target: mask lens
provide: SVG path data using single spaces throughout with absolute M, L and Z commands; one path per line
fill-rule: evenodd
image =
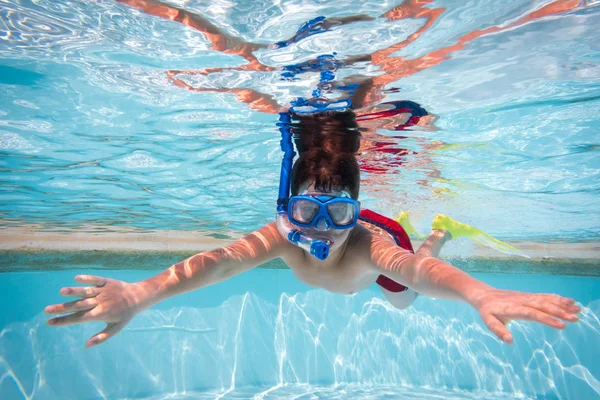
M 341 226 L 350 225 L 354 221 L 355 211 L 355 206 L 352 204 L 344 202 L 337 202 L 327 205 L 327 211 L 330 217 L 335 224 Z
M 293 220 L 303 224 L 307 224 L 311 222 L 317 213 L 319 209 L 319 205 L 307 200 L 297 200 L 292 203 L 292 218 Z

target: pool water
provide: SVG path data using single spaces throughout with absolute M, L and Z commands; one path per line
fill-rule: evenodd
M 401 43 L 406 45 L 375 66 L 366 61 L 333 70 L 339 80 L 352 74 L 371 78 L 404 71 L 403 76 L 380 88 L 381 101 L 414 101 L 437 118 L 431 129 L 383 127 L 362 141 L 364 147 L 376 144 L 389 150 L 357 156 L 363 168 L 360 199 L 363 206 L 390 215 L 402 209 L 413 213 L 416 228 L 425 233 L 435 213 L 445 213 L 502 239 L 549 241 L 597 240 L 600 234 L 598 215 L 600 82 L 599 47 L 600 8 L 597 1 L 547 1 L 407 2 L 407 17 L 391 21 L 384 18 L 343 25 L 280 49 L 258 49 L 256 58 L 274 71 L 227 70 L 209 75 L 177 75 L 192 88 L 185 89 L 168 80 L 168 71 L 194 71 L 210 68 L 236 68 L 248 63 L 242 57 L 209 49 L 212 44 L 195 28 L 110 0 L 94 2 L 10 0 L 2 3 L 0 34 L 0 168 L 0 215 L 4 227 L 29 227 L 33 230 L 74 229 L 81 233 L 127 229 L 201 231 L 234 237 L 273 220 L 281 158 L 276 115 L 255 110 L 229 92 L 198 92 L 190 89 L 249 89 L 272 95 L 281 107 L 300 96 L 308 98 L 319 82 L 319 71 L 309 71 L 289 79 L 282 77 L 283 69 L 335 51 L 339 61 Z M 305 22 L 319 15 L 337 17 L 360 13 L 378 17 L 401 2 L 301 1 L 193 1 L 168 3 L 205 17 L 230 34 L 251 42 L 270 44 L 292 37 Z M 579 4 L 560 14 L 554 5 Z M 503 29 L 485 33 L 490 26 Z
M 249 399 L 600 399 L 600 270 L 598 266 L 600 158 L 600 2 L 595 0 L 434 1 L 264 0 L 137 0 L 63 1 L 9 0 L 0 1 L 0 305 L 0 399 Z M 122 332 L 102 346 L 84 350 L 85 341 L 104 327 L 98 323 L 54 329 L 45 324 L 44 306 L 65 300 L 57 292 L 81 272 L 131 281 L 144 279 L 171 265 L 181 252 L 201 251 L 234 239 L 273 220 L 281 160 L 276 110 L 300 97 L 310 97 L 318 87 L 332 95 L 355 90 L 341 83 L 360 81 L 370 107 L 393 101 L 413 102 L 428 112 L 421 125 L 390 120 L 375 127 L 361 123 L 361 206 L 392 216 L 405 209 L 419 233 L 428 232 L 434 214 L 442 212 L 526 250 L 534 259 L 497 258 L 471 244 L 452 247 L 458 266 L 491 284 L 506 289 L 556 293 L 576 299 L 584 308 L 580 321 L 561 332 L 525 322 L 511 323 L 515 345 L 500 344 L 467 305 L 421 297 L 407 311 L 390 308 L 376 286 L 352 296 L 336 295 L 302 285 L 282 266 L 267 265 L 218 285 L 167 300 L 135 318 Z M 331 21 L 356 16 L 352 22 L 297 35 L 298 29 L 321 14 Z M 335 76 L 336 89 L 326 89 L 323 73 Z
M 527 322 L 511 323 L 514 345 L 501 344 L 485 327 L 474 310 L 463 304 L 421 297 L 407 310 L 395 310 L 382 297 L 378 288 L 374 287 L 352 296 L 336 295 L 302 285 L 288 269 L 256 269 L 223 283 L 167 300 L 137 316 L 122 332 L 101 346 L 85 350 L 84 345 L 88 338 L 104 327 L 98 323 L 56 329 L 47 327 L 42 310 L 46 303 L 61 301 L 57 290 L 81 271 L 5 273 L 0 276 L 0 289 L 4 297 L 18 301 L 20 307 L 2 318 L 0 398 L 66 399 L 119 398 L 225 398 L 230 399 L 277 398 L 456 399 L 503 399 L 526 398 L 549 399 L 592 399 L 600 397 L 600 320 L 600 278 L 555 276 L 474 274 L 477 278 L 501 288 L 555 293 L 576 298 L 584 307 L 580 321 L 562 332 Z M 130 281 L 145 279 L 157 271 L 89 271 L 85 272 Z

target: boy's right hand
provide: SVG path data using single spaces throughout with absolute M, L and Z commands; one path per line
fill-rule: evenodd
M 60 304 L 50 305 L 45 308 L 46 314 L 69 314 L 49 319 L 48 324 L 52 326 L 62 326 L 93 321 L 105 321 L 107 326 L 104 330 L 93 336 L 87 341 L 86 346 L 88 348 L 102 343 L 119 332 L 143 307 L 141 307 L 143 292 L 137 284 L 132 284 L 117 280 L 88 275 L 79 275 L 75 277 L 75 281 L 94 286 L 78 287 L 65 287 L 60 290 L 60 295 L 79 297 L 80 299 Z

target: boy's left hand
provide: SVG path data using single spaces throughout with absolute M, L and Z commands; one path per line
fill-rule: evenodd
M 556 318 L 571 322 L 577 322 L 579 319 L 577 315 L 582 310 L 572 299 L 553 294 L 535 294 L 491 288 L 480 292 L 471 302 L 477 310 L 486 326 L 505 343 L 509 344 L 513 342 L 512 334 L 506 327 L 511 320 L 524 320 L 540 323 L 556 329 L 566 329 L 566 324 Z

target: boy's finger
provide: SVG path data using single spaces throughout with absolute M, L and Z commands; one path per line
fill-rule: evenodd
M 566 324 L 537 309 L 524 306 L 513 308 L 510 312 L 502 316 L 512 320 L 516 319 L 528 321 L 541 323 L 550 327 L 557 329 L 566 329 Z
M 563 308 L 567 308 L 569 307 L 576 306 L 576 301 L 572 298 L 563 297 L 559 295 L 553 294 L 546 294 L 548 295 L 544 295 L 544 301 L 547 302 L 551 302 Z
M 106 328 L 102 331 L 94 336 L 90 338 L 86 344 L 86 348 L 89 348 L 93 346 L 101 344 L 116 334 L 126 325 L 127 321 L 115 323 L 108 323 Z
M 499 339 L 508 344 L 510 344 L 513 342 L 513 338 L 511 332 L 506 328 L 505 324 L 500 321 L 499 319 L 492 315 L 488 315 L 483 321 L 490 331 L 494 333 Z
M 551 316 L 559 318 L 571 322 L 575 322 L 579 320 L 579 318 L 573 312 L 569 312 L 562 308 L 554 304 L 550 303 L 540 303 L 536 304 L 528 305 Z
M 570 304 L 572 305 L 560 305 L 561 308 L 570 313 L 577 314 L 579 314 L 582 310 L 583 309 L 579 306 L 575 304 Z
M 582 309 L 581 307 L 575 304 L 573 305 L 567 306 L 566 309 L 571 312 L 576 313 L 581 313 Z
M 91 320 L 91 318 L 88 314 L 87 315 L 88 311 L 80 311 L 66 316 L 49 319 L 47 323 L 52 326 L 64 326 L 76 324 L 86 322 Z
M 560 302 L 565 305 L 575 305 L 575 303 L 576 303 L 574 299 L 570 298 L 561 297 Z
M 581 308 L 576 303 L 574 299 L 570 298 L 563 297 L 559 295 L 555 294 L 538 294 L 527 296 L 527 300 L 524 304 L 530 307 L 536 308 L 542 310 L 544 306 L 549 304 L 560 308 L 566 312 L 572 314 L 576 314 L 581 312 Z M 574 319 L 564 318 L 560 316 L 560 313 L 549 313 L 551 314 L 570 321 L 575 321 Z
M 542 301 L 546 302 L 550 302 L 564 308 L 569 307 L 576 306 L 576 302 L 574 299 L 560 296 L 560 295 L 553 294 L 549 294 L 547 295 L 543 295 Z
M 97 300 L 94 298 L 90 298 L 83 300 L 77 300 L 61 304 L 54 305 L 46 307 L 45 312 L 48 314 L 61 314 L 80 311 L 86 311 L 93 308 L 97 305 Z
M 104 286 L 107 282 L 108 280 L 109 279 L 91 275 L 78 275 L 75 277 L 75 281 L 86 284 L 91 284 L 100 287 Z
M 60 294 L 64 296 L 74 296 L 84 298 L 88 298 L 97 296 L 98 292 L 96 287 L 67 287 L 60 290 Z

